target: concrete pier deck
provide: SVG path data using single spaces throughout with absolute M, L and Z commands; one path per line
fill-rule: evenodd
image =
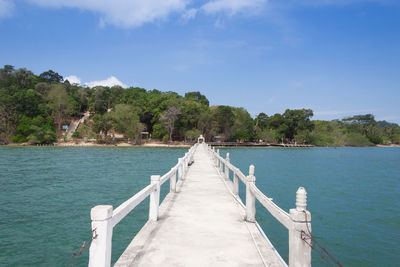
M 194 156 L 194 162 L 190 167 L 184 179 L 179 181 L 177 185 L 177 192 L 168 194 L 160 206 L 158 222 L 148 221 L 135 237 L 114 266 L 250 266 L 285 266 L 275 250 L 258 229 L 255 223 L 245 222 L 245 210 L 230 192 L 231 182 L 221 176 L 207 153 L 205 146 L 198 146 Z

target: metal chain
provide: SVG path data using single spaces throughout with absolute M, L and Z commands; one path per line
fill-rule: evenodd
M 301 239 L 315 251 L 320 255 L 322 259 L 326 261 L 330 266 L 334 266 L 333 265 L 329 260 L 329 258 L 337 265 L 341 267 L 343 267 L 341 263 L 332 255 L 328 252 L 326 248 L 325 248 L 317 242 L 317 241 L 312 235 L 308 225 L 307 216 L 306 211 L 303 210 L 303 211 L 305 215 L 305 219 L 308 233 L 302 230 L 301 233 Z M 308 243 L 307 240 L 311 240 Z M 325 256 L 327 255 L 328 257 Z
M 73 267 L 76 263 L 83 251 L 86 247 L 89 247 L 92 241 L 97 238 L 96 228 L 92 230 L 92 236 L 90 240 L 86 242 L 85 240 L 82 245 L 82 246 L 73 252 L 73 253 L 65 265 L 65 267 L 69 266 L 70 263 L 72 259 L 74 259 L 73 264 L 72 262 L 71 267 Z

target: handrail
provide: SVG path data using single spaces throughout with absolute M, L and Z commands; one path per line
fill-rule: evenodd
M 273 198 L 269 198 L 262 193 L 256 186 L 256 185 L 251 183 L 250 188 L 255 195 L 257 199 L 279 222 L 287 228 L 289 227 L 289 214 L 283 210 L 271 200 Z M 211 152 L 215 153 L 215 157 L 226 167 L 230 170 L 242 180 L 242 182 L 246 184 L 248 180 L 246 176 L 241 172 L 241 170 L 213 151 L 211 149 Z M 224 172 L 226 172 L 225 170 L 224 168 Z
M 262 193 L 255 185 L 256 184 L 252 184 L 251 183 L 250 188 L 255 195 L 257 199 L 280 223 L 288 229 L 289 229 L 290 223 L 290 217 L 288 213 L 286 212 L 273 202 L 271 198 L 269 198 Z
M 112 220 L 112 224 L 113 228 L 116 225 L 128 214 L 147 197 L 157 188 L 154 184 L 150 184 L 132 197 L 123 203 L 119 206 L 113 211 Z
M 193 159 L 193 155 L 199 144 L 197 143 L 192 146 L 183 158 L 179 158 L 177 164 L 169 171 L 161 177 L 158 175 L 152 175 L 150 184 L 120 205 L 114 210 L 111 205 L 100 205 L 93 207 L 91 211 L 92 227 L 92 232 L 97 234 L 95 239 L 91 243 L 89 255 L 89 266 L 109 267 L 111 264 L 111 259 L 112 237 L 113 229 L 117 224 L 146 198 L 150 196 L 149 216 L 149 220 L 156 221 L 158 220 L 158 213 L 160 198 L 160 188 L 166 181 L 170 180 L 170 192 L 173 193 L 176 191 L 176 178 L 183 180 Z
M 296 208 L 287 213 L 259 190 L 255 184 L 256 179 L 254 175 L 254 165 L 250 165 L 249 171 L 249 175 L 245 176 L 237 167 L 230 163 L 229 153 L 226 154 L 226 160 L 221 156 L 218 148 L 215 152 L 215 147 L 211 148 L 208 144 L 205 144 L 215 165 L 219 170 L 223 179 L 229 179 L 229 171 L 232 171 L 233 177 L 232 191 L 235 196 L 239 198 L 239 179 L 246 185 L 246 221 L 256 223 L 255 218 L 256 209 L 255 204 L 256 199 L 260 202 L 265 209 L 279 222 L 289 230 L 289 267 L 298 266 L 311 266 L 311 248 L 301 234 L 302 231 L 310 231 L 311 227 L 311 213 L 306 209 L 307 205 L 307 191 L 301 186 L 296 193 Z
M 171 178 L 171 176 L 175 174 L 176 173 L 176 169 L 178 169 L 175 167 L 177 166 L 173 167 L 170 171 L 163 175 L 160 179 L 160 185 L 164 184 L 167 181 Z

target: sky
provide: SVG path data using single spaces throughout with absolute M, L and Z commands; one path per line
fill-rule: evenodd
M 352 115 L 372 113 L 377 119 L 400 123 L 400 0 L 141 0 L 0 0 L 0 66 L 8 64 L 19 68 L 24 67 L 38 74 L 51 69 L 73 82 L 89 86 L 100 84 L 107 85 L 135 86 L 164 91 L 174 91 L 182 95 L 190 91 L 199 91 L 209 99 L 211 105 L 229 105 L 246 108 L 253 117 L 262 112 L 268 114 L 283 113 L 286 109 L 309 108 L 314 111 L 314 119 L 324 120 L 339 119 Z

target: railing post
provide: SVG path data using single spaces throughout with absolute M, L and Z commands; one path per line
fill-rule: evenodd
M 290 209 L 291 224 L 289 228 L 289 267 L 307 267 L 311 266 L 311 247 L 306 242 L 311 243 L 310 237 L 311 233 L 311 216 L 310 212 L 306 210 L 307 204 L 307 193 L 304 187 L 299 187 L 296 193 L 296 209 Z M 303 239 L 309 240 L 307 242 Z
M 219 158 L 220 154 L 220 150 L 218 148 L 217 151 L 217 157 L 218 155 L 217 160 L 217 164 L 216 164 L 219 169 L 221 169 L 220 164 L 221 166 L 221 162 Z
M 160 199 L 160 175 L 152 175 L 151 178 L 151 184 L 156 184 L 156 188 L 155 189 L 150 195 L 149 218 L 149 220 L 156 221 L 158 220 L 159 205 Z
M 183 160 L 183 175 L 185 176 L 186 175 L 187 167 L 187 153 L 185 153 Z
M 235 171 L 233 171 L 233 191 L 234 195 L 236 195 L 237 196 L 239 192 L 239 182 L 238 177 Z
M 182 158 L 179 158 L 178 161 L 178 179 L 182 180 L 183 178 L 183 167 Z
M 247 176 L 246 191 L 246 221 L 251 222 L 255 222 L 256 220 L 256 198 L 252 191 L 251 192 L 250 186 L 256 182 L 256 178 L 254 175 L 254 165 L 250 165 L 249 170 L 249 176 Z
M 178 171 L 174 170 L 173 174 L 170 178 L 170 192 L 175 193 L 176 191 L 176 176 L 177 172 Z
M 225 173 L 226 179 L 230 180 L 229 179 L 229 170 L 228 163 L 230 162 L 229 153 L 229 151 L 226 155 L 226 160 L 225 169 Z
M 215 164 L 215 147 L 212 147 L 211 153 L 213 162 L 214 162 L 214 166 Z
M 255 206 L 255 196 L 249 187 L 253 184 L 255 184 L 256 178 L 254 175 L 254 165 L 250 165 L 249 170 L 249 175 L 247 176 L 246 191 L 246 221 L 251 222 L 255 222 L 255 215 L 256 211 Z
M 109 267 L 111 264 L 112 237 L 113 229 L 112 223 L 111 221 L 113 213 L 113 207 L 110 205 L 99 205 L 92 208 L 91 210 L 92 230 L 97 236 L 92 242 L 90 246 L 89 257 L 89 267 Z

